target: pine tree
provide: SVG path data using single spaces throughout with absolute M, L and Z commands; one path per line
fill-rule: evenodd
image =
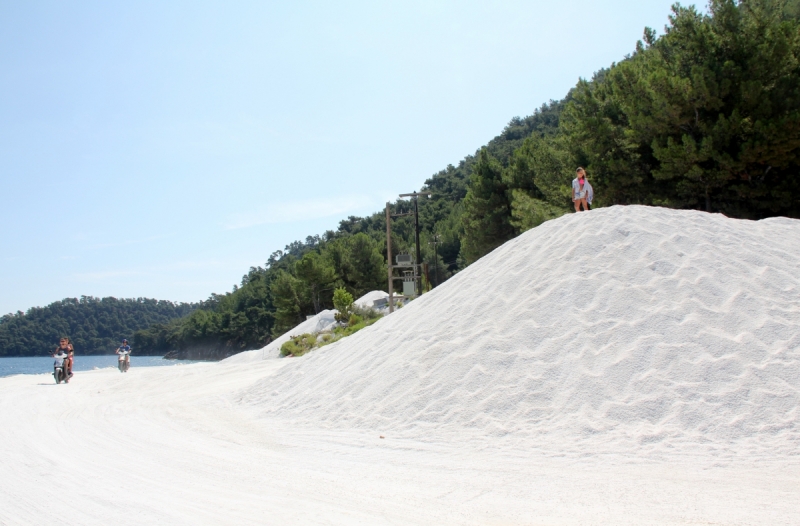
M 305 292 L 303 282 L 285 271 L 280 270 L 272 284 L 271 289 L 273 297 L 273 302 L 276 308 L 274 315 L 275 323 L 273 327 L 273 337 L 277 337 L 298 324 L 302 321 L 302 310 Z
M 732 0 L 711 0 L 709 16 L 675 5 L 666 34 L 656 39 L 654 30 L 645 30 L 645 41 L 631 58 L 611 68 L 600 82 L 580 84 L 566 118 L 570 139 L 586 153 L 592 172 L 601 176 L 596 193 L 614 195 L 613 202 L 636 202 L 719 211 L 738 217 L 764 217 L 777 214 L 800 215 L 800 26 L 794 7 L 797 2 L 758 0 L 737 3 Z
M 347 280 L 351 285 L 356 298 L 372 290 L 382 289 L 386 287 L 386 277 L 387 273 L 385 260 L 378 247 L 377 243 L 364 233 L 359 233 L 348 240 L 348 251 Z
M 321 256 L 316 252 L 308 252 L 295 264 L 295 273 L 298 278 L 304 281 L 308 289 L 313 305 L 315 313 L 319 313 L 321 309 L 321 293 L 332 284 L 336 278 L 335 271 L 332 263 Z
M 467 262 L 471 263 L 513 237 L 514 229 L 510 222 L 511 218 L 511 208 L 506 186 L 502 176 L 502 165 L 484 148 L 480 152 L 472 174 L 467 194 L 464 200 L 464 213 L 462 217 L 464 236 L 462 240 L 462 252 Z

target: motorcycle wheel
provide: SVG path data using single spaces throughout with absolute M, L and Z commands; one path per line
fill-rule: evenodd
M 60 384 L 60 375 L 56 372 L 54 372 L 53 375 L 57 384 Z

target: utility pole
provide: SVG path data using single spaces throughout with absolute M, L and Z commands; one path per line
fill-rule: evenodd
M 424 195 L 430 196 L 432 192 L 414 192 L 407 194 L 400 194 L 399 197 L 411 197 L 414 201 L 415 234 L 416 254 L 416 265 L 415 269 L 419 269 L 416 285 L 417 287 L 418 295 L 421 296 L 423 291 L 422 290 L 421 272 L 422 268 L 420 242 L 419 236 L 420 232 L 418 213 L 418 197 Z
M 389 313 L 392 313 L 394 309 L 393 296 L 393 267 L 392 262 L 391 239 L 391 226 L 390 207 L 390 203 L 387 201 L 385 210 L 386 220 L 387 250 L 388 287 L 389 299 Z
M 438 245 L 440 242 L 440 238 L 439 234 L 434 234 L 433 240 L 428 243 L 434 245 L 435 265 L 435 272 L 436 286 L 440 285 L 439 284 L 438 267 Z
M 387 264 L 389 303 L 389 312 L 392 313 L 394 309 L 393 292 L 393 282 L 394 278 L 393 273 L 394 266 L 392 261 L 391 240 L 391 218 L 396 217 L 401 217 L 411 215 L 410 213 L 391 214 L 390 203 L 387 201 L 385 210 L 386 220 L 387 246 Z M 399 265 L 399 268 L 408 268 L 403 265 Z
M 389 313 L 394 312 L 394 270 L 395 266 L 399 268 L 408 268 L 406 265 L 392 265 L 392 218 L 397 217 L 410 216 L 411 212 L 404 214 L 392 214 L 391 210 L 391 206 L 387 201 L 386 206 L 386 254 L 387 260 L 386 265 L 389 281 Z

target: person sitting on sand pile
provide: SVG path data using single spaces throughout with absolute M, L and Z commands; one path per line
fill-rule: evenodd
M 590 202 L 593 197 L 593 191 L 586 178 L 585 170 L 580 166 L 576 171 L 577 176 L 572 183 L 572 200 L 574 204 L 576 213 L 577 212 L 581 211 L 581 204 L 584 211 L 588 211 Z

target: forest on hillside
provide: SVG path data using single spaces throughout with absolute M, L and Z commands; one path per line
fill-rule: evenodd
M 751 219 L 777 216 L 800 217 L 800 148 L 800 0 L 711 0 L 707 14 L 676 4 L 661 35 L 648 27 L 630 55 L 578 83 L 560 100 L 547 102 L 528 117 L 512 119 L 503 131 L 477 152 L 431 176 L 421 189 L 433 194 L 419 203 L 423 263 L 428 265 L 425 287 L 432 288 L 516 235 L 571 210 L 570 190 L 577 166 L 585 167 L 595 192 L 594 206 L 637 204 L 693 209 Z M 263 267 L 252 267 L 230 293 L 211 296 L 201 307 L 180 319 L 158 323 L 134 333 L 138 349 L 184 357 L 216 358 L 262 346 L 320 309 L 331 308 L 334 288 L 343 287 L 356 297 L 369 290 L 386 288 L 386 224 L 383 210 L 368 217 L 348 217 L 334 230 L 305 238 L 271 254 Z M 409 216 L 392 219 L 392 254 L 413 253 L 414 226 Z M 399 199 L 390 205 L 392 214 L 408 213 L 412 203 Z
M 160 323 L 164 323 L 189 315 L 198 305 L 143 298 L 131 299 L 101 298 L 83 296 L 79 299 L 70 298 L 55 302 L 45 307 L 37 307 L 0 317 L 0 356 L 47 356 L 58 344 L 60 337 L 70 337 L 78 355 L 112 354 L 124 337 L 131 340 L 135 331 Z M 137 354 L 148 354 L 145 349 L 137 349 Z

